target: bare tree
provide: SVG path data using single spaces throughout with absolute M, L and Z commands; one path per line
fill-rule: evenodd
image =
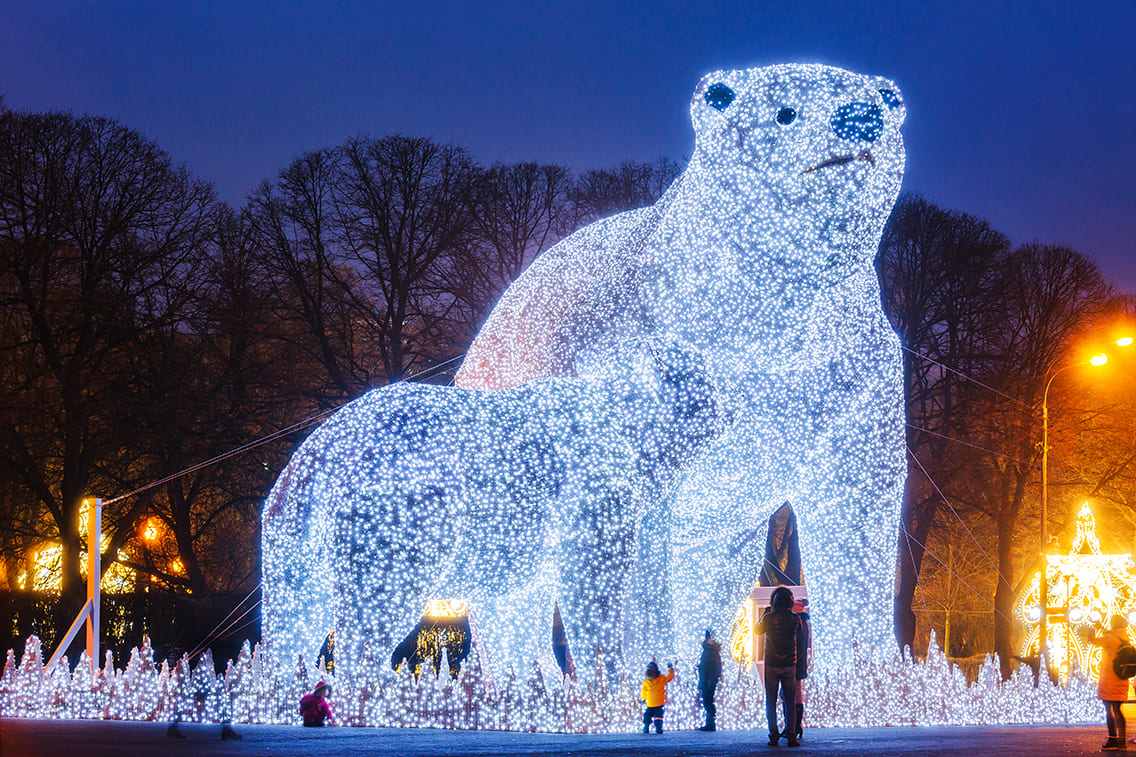
M 290 356 L 278 348 L 284 344 L 271 317 L 270 295 L 263 266 L 236 217 L 226 208 L 218 207 L 208 257 L 201 262 L 191 301 L 186 303 L 176 324 L 151 330 L 145 337 L 144 348 L 131 353 L 132 396 L 137 407 L 135 436 L 139 441 L 138 464 L 149 480 L 166 483 L 144 494 L 148 513 L 161 527 L 148 529 L 149 538 L 135 539 L 130 565 L 165 586 L 203 594 L 212 589 L 251 585 L 256 571 L 255 548 L 259 507 L 285 457 L 285 439 L 257 446 L 239 455 L 227 455 L 271 434 L 308 410 L 298 390 L 293 389 Z
M 456 248 L 442 261 L 440 286 L 456 299 L 457 307 L 453 320 L 470 341 L 506 287 L 514 281 L 535 257 L 570 231 L 572 208 L 568 200 L 571 178 L 570 172 L 562 166 L 520 163 L 511 165 L 498 164 L 481 173 L 476 183 L 471 208 L 471 231 L 464 245 Z
M 576 226 L 581 226 L 594 220 L 618 213 L 648 206 L 658 200 L 681 173 L 682 167 L 670 158 L 660 158 L 653 163 L 642 163 L 626 160 L 614 168 L 589 170 L 580 176 L 571 192 Z
M 942 210 L 917 195 L 905 194 L 898 202 L 882 238 L 878 263 L 886 311 L 904 346 L 904 388 L 907 417 L 908 472 L 897 555 L 898 572 L 895 605 L 895 627 L 900 647 L 911 646 L 915 639 L 915 615 L 912 608 L 927 540 L 958 474 L 968 467 L 971 450 L 965 446 L 969 424 L 970 402 L 986 390 L 965 377 L 987 361 L 986 333 L 997 325 L 992 304 L 998 299 L 996 270 L 1010 248 L 1008 239 L 991 229 L 986 221 L 966 214 Z
M 960 490 L 961 501 L 989 518 L 996 528 L 998 577 L 994 613 L 995 649 L 1001 659 L 1004 675 L 1009 675 L 1016 627 L 1012 611 L 1016 593 L 1014 564 L 1040 548 L 1033 529 L 1024 530 L 1023 514 L 1033 512 L 1038 500 L 1033 485 L 1039 473 L 1040 409 L 1044 387 L 1054 371 L 1079 360 L 1073 348 L 1088 324 L 1099 321 L 1112 296 L 1094 263 L 1066 247 L 1034 245 L 1019 247 L 1001 263 L 997 287 L 999 302 L 990 307 L 997 312 L 999 327 L 989 334 L 988 366 L 976 375 L 986 384 L 1000 391 L 987 402 L 971 404 L 972 429 L 981 446 L 991 452 L 976 454 L 966 473 L 966 482 Z M 1065 389 L 1055 386 L 1054 399 Z
M 929 533 L 926 556 L 929 557 L 921 571 L 915 606 L 928 614 L 928 626 L 916 643 L 915 649 L 926 649 L 929 631 L 934 629 L 945 655 L 958 658 L 985 654 L 992 648 L 994 639 L 989 620 L 997 575 L 992 569 L 982 544 L 975 539 L 975 530 L 983 541 L 989 537 L 977 522 L 960 524 L 952 514 L 941 512 L 941 520 Z
M 328 386 L 314 397 L 322 407 L 334 406 L 374 386 L 400 379 L 460 350 L 444 327 L 456 301 L 441 283 L 441 265 L 448 255 L 466 245 L 472 228 L 472 200 L 477 168 L 463 149 L 422 139 L 394 136 L 381 139 L 355 138 L 334 149 L 303 155 L 282 172 L 275 183 L 262 185 L 251 198 L 245 215 L 269 264 L 286 337 L 299 347 L 309 365 L 322 367 L 324 381 L 309 383 Z
M 393 382 L 437 362 L 440 356 L 453 356 L 463 345 L 453 344 L 443 328 L 455 301 L 437 286 L 438 268 L 448 253 L 465 245 L 472 231 L 472 200 L 477 173 L 475 164 L 463 148 L 435 143 L 428 139 L 394 136 L 381 139 L 360 138 L 349 140 L 341 149 L 342 163 L 337 198 L 337 213 L 348 261 L 361 272 L 360 284 L 349 291 L 356 316 L 366 324 L 366 334 L 375 337 L 387 382 Z
M 49 515 L 62 555 L 62 623 L 81 599 L 79 516 L 85 495 L 103 493 L 131 478 L 133 459 L 129 446 L 132 410 L 127 400 L 129 355 L 140 346 L 139 335 L 176 322 L 186 291 L 190 290 L 214 198 L 210 187 L 174 165 L 157 146 L 139 134 L 106 119 L 58 114 L 37 115 L 6 111 L 0 114 L 0 300 L 13 325 L 0 352 L 20 369 L 6 390 L 0 434 L 0 460 L 25 494 Z M 108 521 L 123 528 L 131 520 L 124 513 L 110 512 Z
M 374 382 L 378 356 L 359 348 L 362 342 L 349 291 L 357 282 L 358 274 L 349 268 L 340 244 L 343 233 L 337 226 L 335 187 L 340 178 L 340 168 L 335 150 L 324 150 L 304 154 L 281 172 L 274 183 L 265 182 L 250 196 L 244 217 L 272 275 L 266 280 L 273 293 L 273 306 L 281 323 L 282 335 L 292 349 L 313 400 L 322 407 L 337 406 Z

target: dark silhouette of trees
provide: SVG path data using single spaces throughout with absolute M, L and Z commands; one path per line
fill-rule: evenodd
M 642 163 L 626 159 L 614 168 L 588 170 L 579 177 L 571 191 L 571 197 L 574 207 L 575 226 L 579 227 L 603 217 L 648 206 L 658 200 L 681 173 L 683 167 L 674 161 L 666 158 L 659 158 L 655 163 Z
M 943 502 L 941 490 L 952 490 L 952 482 L 970 463 L 969 451 L 955 440 L 968 437 L 968 404 L 984 389 L 964 377 L 980 369 L 988 357 L 987 334 L 997 327 L 997 314 L 989 305 L 998 299 L 997 270 L 1010 249 L 1009 241 L 981 219 L 962 213 L 942 210 L 917 195 L 905 194 L 898 202 L 882 238 L 879 262 L 885 310 L 904 344 L 904 387 L 907 415 L 908 474 L 897 555 L 896 634 L 901 647 L 912 645 L 916 634 L 912 603 L 924 557 L 924 547 Z M 934 482 L 930 479 L 924 465 L 934 465 Z
M 13 369 L 8 373 L 0 435 L 0 464 L 45 514 L 51 527 L 43 534 L 58 542 L 62 550 L 62 616 L 70 616 L 81 599 L 79 518 L 84 496 L 111 490 L 135 478 L 135 460 L 129 445 L 136 428 L 129 397 L 131 355 L 145 346 L 141 335 L 176 324 L 193 282 L 214 201 L 211 188 L 173 165 L 167 155 L 143 136 L 106 119 L 55 113 L 40 115 L 6 111 L 0 114 L 0 293 L 7 326 L 0 352 Z M 105 519 L 107 533 L 132 526 L 131 513 L 114 510 Z
M 356 138 L 343 145 L 342 199 L 338 206 L 348 260 L 362 272 L 361 281 L 349 291 L 357 314 L 376 337 L 387 383 L 396 381 L 437 361 L 438 355 L 452 356 L 464 350 L 465 344 L 454 344 L 443 327 L 454 305 L 453 298 L 436 284 L 439 266 L 446 255 L 463 245 L 472 233 L 472 205 L 477 174 L 474 162 L 463 148 L 437 144 L 425 138 L 395 137 L 379 139 Z
M 262 185 L 251 197 L 246 216 L 256 244 L 266 254 L 285 338 L 291 339 L 310 366 L 322 368 L 321 381 L 311 381 L 317 403 L 324 407 L 335 406 L 367 389 L 401 379 L 465 348 L 451 339 L 445 327 L 456 299 L 441 283 L 440 269 L 445 258 L 468 243 L 473 224 L 472 204 L 477 173 L 474 162 L 463 149 L 418 138 L 394 136 L 381 139 L 355 138 L 336 148 L 303 155 L 281 172 L 275 183 Z
M 997 286 L 1000 298 L 999 327 L 991 336 L 991 360 L 980 378 L 1016 401 L 996 400 L 971 406 L 976 437 L 997 454 L 978 454 L 968 470 L 969 487 L 964 496 L 966 503 L 991 520 L 997 529 L 997 559 L 999 578 L 994 599 L 995 651 L 1000 655 L 1004 676 L 1009 674 L 1016 623 L 1013 618 L 1015 592 L 1015 558 L 1041 548 L 1034 528 L 1023 538 L 1023 509 L 1037 502 L 1037 496 L 1028 497 L 1039 474 L 1040 406 L 1045 385 L 1053 371 L 1083 359 L 1076 351 L 1077 340 L 1106 312 L 1112 294 L 1095 265 L 1083 255 L 1063 247 L 1026 245 L 1010 253 L 1001 268 Z
M 497 164 L 480 173 L 474 187 L 471 209 L 472 226 L 463 244 L 445 256 L 440 269 L 440 288 L 454 298 L 456 306 L 452 319 L 465 341 L 471 341 L 506 287 L 517 278 L 535 257 L 572 230 L 574 209 L 568 197 L 573 186 L 570 172 L 562 166 L 520 163 L 509 165 Z
M 1008 675 L 1016 626 L 1012 613 L 1019 567 L 1041 550 L 1034 519 L 1038 503 L 1040 406 L 1045 384 L 1054 371 L 1080 359 L 1073 348 L 1108 311 L 1114 296 L 1091 261 L 1068 248 L 1032 244 L 1014 249 L 982 220 L 941 210 L 910 194 L 899 201 L 881 245 L 880 269 L 887 312 L 905 344 L 905 390 L 908 418 L 909 472 L 897 558 L 896 630 L 900 644 L 911 644 L 916 634 L 912 604 L 933 527 L 969 531 L 980 522 L 992 525 L 995 545 L 979 545 L 995 578 L 993 602 L 994 646 Z M 1063 401 L 1060 385 L 1050 397 L 1050 406 Z
M 221 588 L 248 588 L 257 582 L 255 539 L 260 504 L 296 437 L 265 445 L 210 465 L 198 467 L 288 425 L 308 410 L 298 391 L 289 389 L 292 368 L 273 323 L 262 316 L 271 311 L 271 297 L 262 263 L 235 215 L 225 207 L 217 208 L 207 256 L 195 273 L 194 290 L 177 323 L 148 332 L 143 348 L 131 354 L 132 395 L 136 406 L 138 463 L 147 481 L 165 481 L 162 486 L 143 493 L 138 499 L 147 502 L 146 513 L 162 524 L 153 538 L 142 539 L 126 563 L 165 586 L 202 594 Z
M 305 154 L 281 171 L 274 183 L 264 182 L 250 197 L 244 216 L 255 246 L 260 250 L 268 267 L 267 283 L 272 293 L 272 311 L 304 377 L 306 388 L 317 405 L 329 408 L 357 395 L 362 388 L 372 384 L 378 357 L 363 349 L 366 342 L 359 336 L 348 293 L 359 275 L 348 267 L 341 248 L 334 188 L 340 177 L 335 150 L 324 150 Z

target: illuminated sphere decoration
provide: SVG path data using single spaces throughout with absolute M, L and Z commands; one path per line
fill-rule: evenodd
M 559 602 L 568 639 L 575 649 L 605 649 L 618 661 L 622 651 L 630 556 L 638 551 L 639 531 L 650 506 L 664 497 L 676 478 L 732 422 L 731 404 L 709 385 L 700 355 L 677 343 L 639 343 L 622 348 L 620 363 L 600 377 L 543 379 L 494 393 L 406 382 L 374 390 L 339 410 L 301 445 L 269 495 L 263 515 L 264 636 L 279 661 L 294 661 L 299 654 L 312 663 L 325 637 L 334 630 L 337 675 L 368 668 L 367 660 L 384 659 L 415 626 L 428 602 L 441 598 L 465 599 L 488 665 L 503 671 L 539 660 L 545 670 L 556 670 L 551 638 L 554 602 Z
M 624 345 L 639 339 L 676 339 L 700 351 L 713 384 L 741 401 L 738 421 L 684 471 L 675 492 L 654 505 L 628 562 L 629 586 L 623 648 L 637 669 L 655 654 L 695 658 L 704 627 L 725 630 L 760 574 L 768 515 L 788 500 L 796 513 L 813 616 L 816 659 L 833 664 L 850 663 L 854 637 L 868 649 L 894 649 L 891 609 L 896 543 L 905 470 L 902 364 L 899 340 L 882 313 L 879 285 L 873 263 L 883 228 L 900 189 L 905 157 L 900 129 L 906 110 L 898 88 L 889 80 L 820 65 L 783 65 L 709 74 L 697 85 L 690 103 L 696 146 L 685 171 L 655 205 L 594 222 L 543 253 L 501 298 L 468 353 L 455 383 L 461 387 L 497 391 L 552 376 L 597 377 L 625 359 Z

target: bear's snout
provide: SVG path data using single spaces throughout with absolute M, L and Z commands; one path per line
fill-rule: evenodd
M 884 129 L 884 120 L 881 108 L 874 104 L 866 102 L 852 102 L 840 107 L 831 118 L 830 124 L 833 131 L 839 138 L 850 141 L 861 142 L 873 142 L 880 137 Z

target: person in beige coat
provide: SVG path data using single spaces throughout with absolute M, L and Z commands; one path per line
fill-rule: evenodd
M 1086 641 L 1101 648 L 1102 652 L 1098 682 L 1098 696 L 1105 705 L 1108 739 L 1102 746 L 1103 751 L 1126 751 L 1126 722 L 1120 706 L 1128 699 L 1129 689 L 1129 681 L 1116 675 L 1113 663 L 1121 646 L 1129 641 L 1127 633 L 1128 624 L 1122 616 L 1114 615 L 1110 621 L 1111 630 L 1107 633 L 1099 635 L 1090 630 L 1086 634 Z

